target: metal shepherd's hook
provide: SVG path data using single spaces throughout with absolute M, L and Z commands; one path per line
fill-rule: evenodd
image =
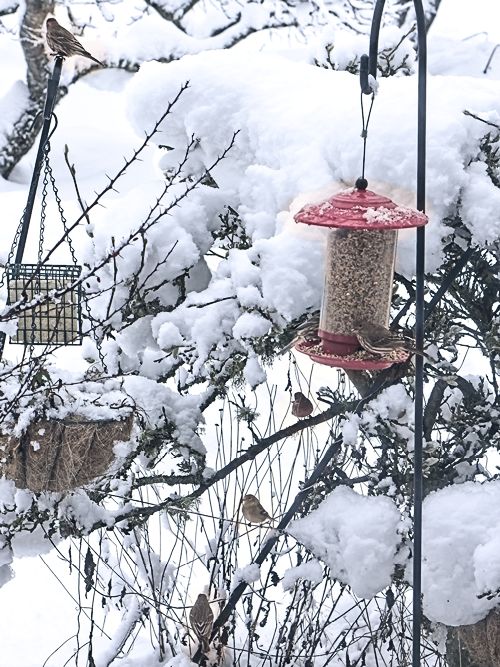
M 423 488 L 422 462 L 423 426 L 423 357 L 416 354 L 415 387 L 415 424 L 414 447 L 414 512 L 413 583 L 413 667 L 420 667 L 422 610 L 421 566 L 422 554 L 422 510 Z M 427 57 L 426 28 L 424 9 L 421 0 L 413 0 L 416 15 L 418 48 L 418 116 L 417 139 L 417 210 L 425 212 L 426 142 L 426 91 Z M 360 80 L 362 93 L 369 95 L 374 92 L 372 85 L 376 80 L 377 70 L 378 43 L 381 21 L 385 0 L 377 0 L 372 21 L 370 40 L 369 56 L 363 55 L 360 61 Z M 415 336 L 417 349 L 422 350 L 424 339 L 424 282 L 425 260 L 425 226 L 417 227 L 416 260 L 416 321 Z
M 421 589 L 422 463 L 423 411 L 423 356 L 416 356 L 415 407 L 415 465 L 414 517 L 413 642 L 413 667 L 420 667 Z M 426 46 L 425 19 L 421 0 L 414 0 L 417 18 L 419 52 L 418 57 L 419 66 L 418 125 L 417 200 L 417 208 L 423 213 L 425 198 L 426 66 Z M 303 500 L 307 494 L 321 478 L 334 455 L 338 452 L 342 444 L 341 437 L 332 442 L 304 486 L 280 520 L 273 533 L 269 535 L 253 563 L 261 565 L 273 549 L 280 535 L 301 505 Z M 370 57 L 362 55 L 360 72 L 362 93 L 374 94 L 370 82 L 376 80 L 378 41 L 381 19 L 385 0 L 377 0 L 375 8 L 370 39 Z M 424 318 L 424 260 L 425 242 L 424 227 L 417 227 L 417 262 L 416 309 L 416 343 L 418 350 L 423 348 Z M 247 582 L 240 582 L 231 593 L 226 604 L 214 622 L 211 636 L 212 640 L 229 619 L 247 586 Z M 366 402 L 384 384 L 384 377 L 382 373 L 380 378 L 376 380 L 365 398 L 361 399 L 355 412 L 361 409 Z M 206 664 L 201 645 L 193 656 L 192 661 L 197 664 Z
M 46 98 L 43 113 L 43 124 L 37 153 L 26 204 L 22 217 L 18 245 L 16 251 L 15 264 L 21 264 L 23 257 L 39 180 L 44 159 L 44 155 L 50 135 L 50 130 L 62 68 L 63 60 L 62 56 L 57 55 L 55 61 L 52 73 L 48 80 Z M 0 359 L 2 358 L 6 337 L 5 332 L 0 332 Z

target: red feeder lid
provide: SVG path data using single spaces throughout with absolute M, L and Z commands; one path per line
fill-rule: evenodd
M 428 217 L 423 213 L 410 208 L 398 205 L 388 198 L 368 190 L 351 188 L 317 204 L 305 205 L 294 217 L 296 222 L 326 227 L 354 229 L 383 230 L 418 227 L 425 225 L 428 221 Z

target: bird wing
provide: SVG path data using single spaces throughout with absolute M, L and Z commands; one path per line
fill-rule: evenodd
M 210 631 L 213 623 L 214 615 L 208 603 L 207 604 L 199 607 L 194 606 L 190 613 L 190 618 L 191 624 L 196 633 L 202 636 L 206 636 Z

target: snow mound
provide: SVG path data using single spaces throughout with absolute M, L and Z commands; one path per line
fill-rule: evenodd
M 336 489 L 307 517 L 292 522 L 289 532 L 330 567 L 332 575 L 344 583 L 349 584 L 356 595 L 365 598 L 370 598 L 390 584 L 394 566 L 396 550 L 400 541 L 398 530 L 401 520 L 400 514 L 393 502 L 385 497 L 369 497 L 361 495 L 348 488 L 341 487 Z
M 424 612 L 429 619 L 452 626 L 475 623 L 485 617 L 489 611 L 498 605 L 498 596 L 494 594 L 500 587 L 500 482 L 484 483 L 468 482 L 446 488 L 429 495 L 424 502 L 423 527 L 423 588 Z

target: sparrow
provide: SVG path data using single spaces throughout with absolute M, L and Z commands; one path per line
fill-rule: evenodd
M 65 57 L 69 57 L 75 55 L 83 56 L 90 59 L 101 66 L 105 66 L 101 62 L 91 55 L 70 32 L 59 24 L 55 18 L 48 18 L 46 21 L 46 38 L 47 44 L 53 55 L 57 55 Z
M 246 494 L 242 500 L 242 512 L 245 519 L 251 523 L 261 524 L 267 521 L 272 521 L 271 517 L 263 507 L 258 499 L 253 494 Z
M 312 403 L 304 394 L 299 391 L 294 393 L 294 400 L 292 403 L 292 410 L 291 408 L 292 415 L 298 418 L 303 418 L 308 417 L 312 413 L 314 408 Z
M 209 642 L 213 626 L 214 616 L 208 600 L 207 595 L 202 593 L 198 595 L 197 599 L 190 611 L 189 616 L 191 627 L 200 643 L 200 646 L 202 653 L 206 653 L 210 650 Z
M 362 348 L 371 354 L 381 356 L 387 355 L 394 351 L 403 350 L 424 356 L 424 353 L 416 349 L 415 345 L 415 341 L 411 338 L 390 330 L 384 326 L 377 324 L 373 324 L 366 321 L 359 321 L 354 324 L 353 330 Z
M 320 319 L 320 311 L 319 310 L 310 314 L 310 316 L 303 322 L 294 328 L 294 337 L 287 345 L 280 350 L 279 355 L 283 354 L 291 349 L 299 342 L 305 341 L 313 345 L 319 343 L 321 340 L 318 334 Z

